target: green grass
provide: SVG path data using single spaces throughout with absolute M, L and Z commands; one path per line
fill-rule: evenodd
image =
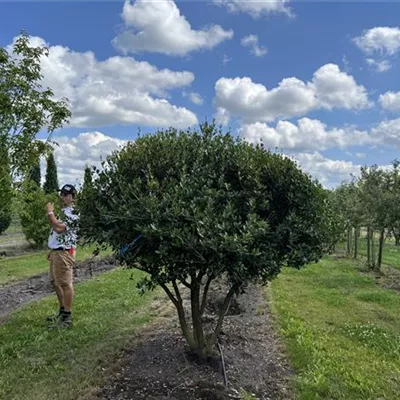
M 22 256 L 8 258 L 0 260 L 0 286 L 11 282 L 19 280 L 48 271 L 49 265 L 47 258 L 48 250 L 44 251 L 33 252 Z M 88 246 L 78 247 L 77 252 L 77 262 L 91 257 L 96 246 L 92 246 Z M 111 252 L 103 251 L 102 250 L 101 255 L 109 254 Z
M 256 395 L 248 392 L 249 391 L 243 390 L 242 389 L 240 396 L 241 396 L 240 399 L 243 400 L 256 400 Z
M 136 282 L 142 274 L 135 269 L 131 280 L 132 271 L 118 269 L 101 275 L 90 281 L 76 285 L 76 295 L 74 305 L 74 324 L 71 330 L 49 331 L 44 321 L 46 315 L 53 313 L 56 309 L 55 296 L 51 296 L 40 301 L 31 303 L 23 309 L 13 313 L 8 321 L 0 327 L 0 399 L 15 400 L 75 400 L 79 398 L 85 398 L 90 389 L 101 385 L 110 366 L 119 350 L 128 343 L 137 330 L 152 319 L 153 315 L 148 312 L 150 302 L 159 292 L 150 292 L 141 297 L 136 290 Z
M 386 239 L 384 244 L 382 262 L 383 265 L 390 266 L 400 270 L 400 246 L 396 246 L 393 240 Z M 367 255 L 367 241 L 364 236 L 359 238 L 358 251 L 358 258 L 366 261 Z M 342 242 L 337 247 L 339 251 L 345 252 L 346 247 L 346 243 Z M 379 246 L 378 242 L 378 238 L 375 238 L 375 246 L 376 260 L 378 256 L 378 250 Z
M 400 269 L 400 246 L 396 246 L 393 242 L 389 241 L 385 241 L 383 251 L 383 256 L 382 258 L 383 264 L 392 266 L 393 268 Z M 362 256 L 366 258 L 367 256 L 367 242 L 365 238 L 360 238 L 359 243 L 359 251 Z M 376 240 L 375 244 L 376 258 L 378 254 L 378 243 Z
M 277 317 L 278 326 L 285 339 L 288 356 L 296 372 L 295 387 L 297 399 L 375 399 L 399 399 L 400 388 L 400 294 L 392 290 L 385 289 L 377 285 L 373 277 L 358 270 L 353 261 L 345 259 L 325 258 L 320 263 L 311 265 L 300 271 L 287 269 L 271 284 L 270 297 L 273 310 Z

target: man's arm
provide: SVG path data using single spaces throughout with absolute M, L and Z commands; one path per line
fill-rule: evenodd
M 57 233 L 61 233 L 65 231 L 66 229 L 66 225 L 61 222 L 62 221 L 57 220 L 54 214 L 54 207 L 52 203 L 48 203 L 47 206 L 47 211 L 49 218 L 51 224 L 53 228 Z

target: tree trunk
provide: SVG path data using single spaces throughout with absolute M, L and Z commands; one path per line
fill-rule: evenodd
M 347 229 L 347 255 L 350 256 L 352 252 L 351 249 L 352 248 L 351 243 L 351 229 L 353 228 L 349 227 Z
M 211 275 L 207 277 L 207 280 L 205 286 L 203 290 L 202 300 L 200 310 L 201 315 L 205 314 L 204 313 L 207 302 L 207 298 L 208 292 L 211 282 L 214 278 L 214 277 L 215 276 Z
M 400 246 L 400 234 L 397 232 L 395 232 L 394 235 L 395 240 L 395 244 L 396 246 Z
M 374 234 L 374 230 L 372 228 L 370 232 L 371 236 L 371 255 L 372 259 L 371 266 L 374 270 L 375 268 L 375 262 L 376 258 L 375 253 Z
M 354 241 L 354 258 L 357 259 L 358 253 L 358 246 L 359 232 L 359 228 L 357 227 L 355 228 Z
M 370 268 L 371 264 L 371 229 L 369 226 L 367 229 L 367 267 Z
M 215 343 L 218 338 L 219 335 L 221 330 L 224 318 L 229 308 L 231 301 L 232 298 L 235 292 L 235 288 L 231 288 L 224 300 L 223 306 L 220 308 L 217 324 L 213 333 L 207 342 L 207 353 L 211 352 L 212 347 Z
M 204 334 L 203 325 L 201 317 L 200 302 L 200 285 L 194 273 L 191 278 L 191 305 L 193 328 L 193 336 L 196 343 L 196 349 L 200 357 L 204 358 L 206 355 L 206 350 Z
M 196 344 L 189 330 L 186 320 L 186 318 L 183 306 L 183 302 L 176 284 L 174 281 L 174 287 L 177 298 L 174 297 L 174 296 L 165 284 L 160 285 L 166 293 L 175 306 L 177 310 L 181 329 L 184 336 L 188 344 L 192 349 L 196 349 Z
M 381 270 L 382 260 L 383 253 L 384 239 L 385 230 L 383 228 L 380 233 L 379 242 L 378 258 L 377 265 L 377 271 L 379 271 Z

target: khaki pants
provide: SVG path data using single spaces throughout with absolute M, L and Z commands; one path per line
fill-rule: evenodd
M 50 266 L 50 280 L 52 285 L 59 286 L 65 286 L 73 283 L 73 269 L 75 262 L 75 255 L 71 255 L 68 251 L 51 251 L 49 256 Z

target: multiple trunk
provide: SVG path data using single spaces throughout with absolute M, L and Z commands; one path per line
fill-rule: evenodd
M 209 288 L 214 276 L 208 276 L 205 285 L 202 284 L 202 276 L 197 276 L 193 273 L 190 284 L 183 281 L 181 281 L 190 291 L 190 300 L 191 310 L 192 330 L 189 325 L 187 319 L 180 290 L 176 281 L 172 282 L 174 294 L 167 285 L 163 284 L 161 286 L 167 294 L 175 306 L 177 310 L 182 333 L 191 349 L 197 353 L 201 358 L 205 358 L 212 353 L 212 349 L 216 342 L 220 334 L 224 318 L 229 308 L 233 296 L 235 292 L 235 288 L 231 288 L 226 295 L 222 306 L 219 312 L 216 324 L 213 331 L 208 335 L 205 334 L 203 322 L 203 317 L 206 305 Z
M 347 229 L 347 238 L 346 249 L 347 255 L 356 258 L 358 257 L 359 240 L 360 234 L 360 228 L 358 227 L 355 228 L 349 227 Z
M 367 242 L 367 266 L 372 269 L 379 271 L 382 267 L 383 249 L 385 241 L 385 229 L 381 229 L 377 232 L 379 232 L 378 244 L 378 248 L 376 248 L 375 235 L 376 232 L 370 227 L 368 227 L 366 236 Z M 346 249 L 347 255 L 356 258 L 358 257 L 359 250 L 359 246 L 360 228 L 347 228 L 347 238 Z
M 379 230 L 378 247 L 376 250 L 375 234 L 374 230 L 370 226 L 367 229 L 366 241 L 367 249 L 367 266 L 372 269 L 380 271 L 382 264 L 383 252 L 385 237 L 385 230 L 383 229 Z M 359 227 L 353 228 L 349 227 L 347 230 L 347 236 L 346 251 L 347 255 L 352 257 L 357 258 L 359 254 L 359 245 L 360 229 Z M 394 234 L 396 242 L 399 241 L 400 244 L 400 234 L 398 240 Z
M 188 324 L 180 290 L 176 281 L 172 281 L 173 292 L 164 284 L 161 285 L 177 309 L 180 324 L 182 332 L 190 348 L 198 354 L 202 358 L 206 357 L 211 353 L 220 333 L 224 318 L 229 308 L 231 300 L 235 292 L 234 287 L 227 293 L 222 306 L 219 312 L 217 322 L 213 332 L 207 336 L 204 331 L 203 318 L 205 310 L 209 288 L 214 276 L 208 276 L 205 285 L 201 284 L 203 276 L 192 274 L 190 284 L 183 280 L 181 281 L 190 291 L 192 330 Z M 377 259 L 374 238 L 374 231 L 371 227 L 367 227 L 367 264 L 370 268 L 378 271 L 381 269 L 385 234 L 384 228 L 379 231 L 378 252 Z M 348 256 L 358 257 L 360 230 L 359 226 L 353 230 L 351 227 L 347 229 L 347 244 L 346 248 Z M 399 236 L 395 236 L 397 246 L 400 242 L 400 233 Z

